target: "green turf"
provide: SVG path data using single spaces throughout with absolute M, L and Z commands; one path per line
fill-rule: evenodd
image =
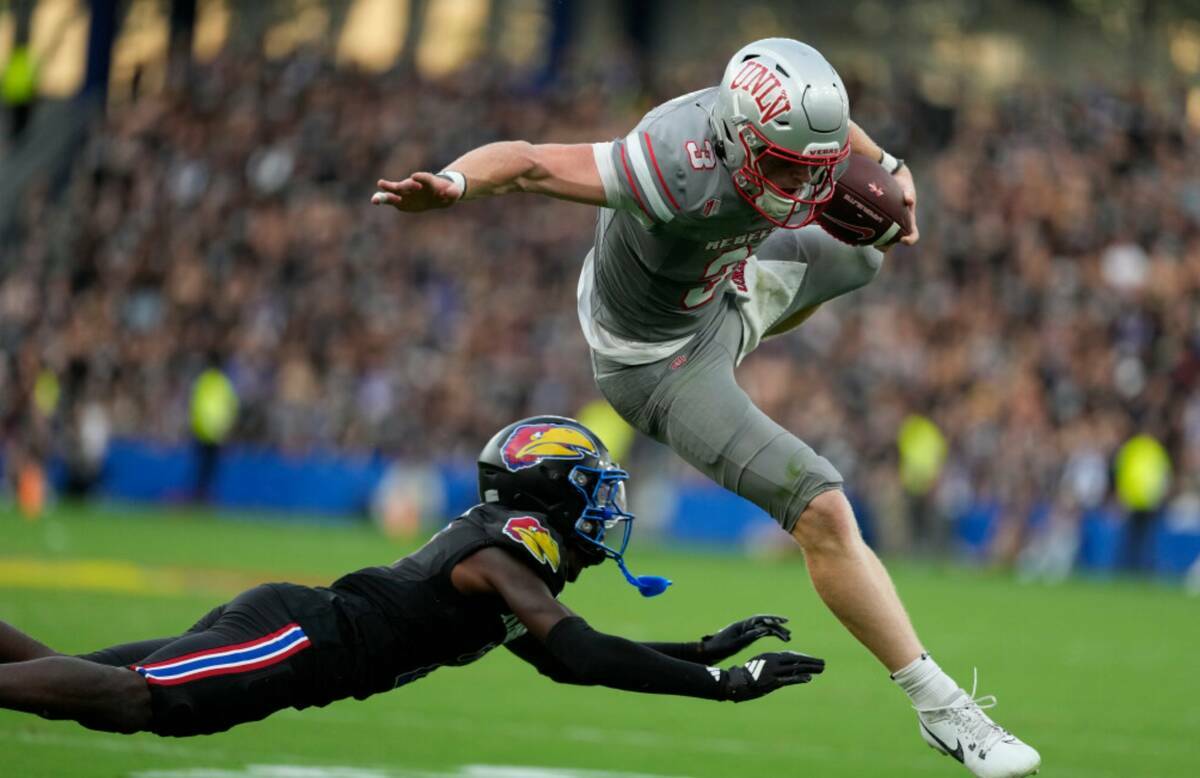
M 416 684 L 365 702 L 345 701 L 317 711 L 289 711 L 219 736 L 186 740 L 113 736 L 14 713 L 0 713 L 0 774 L 7 776 L 87 776 L 176 775 L 203 778 L 245 775 L 294 778 L 469 774 L 464 765 L 521 765 L 674 776 L 954 776 L 966 773 L 922 744 L 904 697 L 816 599 L 799 560 L 767 561 L 634 547 L 635 570 L 671 576 L 678 584 L 658 600 L 643 600 L 609 568 L 592 570 L 562 598 L 600 629 L 643 639 L 690 639 L 755 611 L 791 616 L 796 647 L 827 658 L 827 673 L 812 684 L 741 706 L 557 686 L 500 650 L 468 668 L 442 670 Z M 925 641 L 943 666 L 969 685 L 972 665 L 981 669 L 981 692 L 1000 696 L 997 719 L 1042 750 L 1045 775 L 1084 778 L 1180 778 L 1200 776 L 1200 680 L 1200 602 L 1168 587 L 1126 582 L 1074 582 L 1055 587 L 1018 585 L 1007 577 L 969 570 L 893 565 L 893 574 Z M 0 559 L 105 559 L 190 569 L 196 591 L 136 594 L 0 587 L 0 617 L 65 651 L 85 651 L 115 642 L 177 632 L 229 594 L 235 582 L 288 578 L 323 581 L 356 567 L 389 561 L 405 550 L 367 528 L 300 525 L 275 521 L 234 521 L 205 514 L 108 508 L 62 509 L 34 524 L 0 511 Z M 302 768 L 359 768 L 359 772 Z

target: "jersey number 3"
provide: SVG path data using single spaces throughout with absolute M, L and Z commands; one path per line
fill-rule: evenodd
M 688 161 L 691 162 L 691 169 L 698 170 L 711 170 L 716 167 L 716 156 L 713 151 L 713 144 L 712 140 L 704 140 L 704 145 L 701 145 L 690 139 L 688 143 L 683 144 L 684 150 L 688 151 Z
M 691 167 L 696 170 L 708 170 L 715 169 L 716 165 L 716 158 L 711 141 L 705 140 L 702 146 L 695 141 L 690 140 L 685 143 L 685 147 Z
M 751 253 L 750 247 L 739 247 L 719 254 L 710 261 L 706 267 L 704 276 L 700 279 L 701 285 L 693 287 L 686 292 L 681 303 L 684 310 L 692 310 L 700 307 L 711 301 L 725 280 L 729 278 L 739 291 L 746 292 L 745 265 Z

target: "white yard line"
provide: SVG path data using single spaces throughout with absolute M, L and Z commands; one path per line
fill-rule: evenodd
M 386 770 L 365 768 L 333 766 L 275 765 L 249 765 L 242 769 L 193 768 L 139 771 L 131 774 L 130 778 L 687 778 L 683 776 L 665 776 L 653 774 L 587 770 L 568 768 L 552 768 L 502 765 L 469 765 L 447 771 Z

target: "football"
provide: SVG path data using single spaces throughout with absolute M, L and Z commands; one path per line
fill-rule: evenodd
M 841 241 L 853 245 L 871 245 L 882 248 L 892 244 L 911 231 L 910 215 L 905 205 L 899 183 L 881 165 L 860 154 L 850 154 L 848 168 L 837 182 L 834 194 L 817 218 L 817 222 L 831 235 Z

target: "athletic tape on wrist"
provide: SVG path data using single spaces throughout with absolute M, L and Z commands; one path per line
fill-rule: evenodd
M 436 174 L 438 176 L 450 181 L 460 189 L 460 198 L 465 195 L 467 186 L 465 176 L 460 172 L 452 170 L 443 170 Z
M 894 174 L 904 166 L 904 160 L 896 157 L 883 149 L 881 158 L 878 163 L 890 174 Z

